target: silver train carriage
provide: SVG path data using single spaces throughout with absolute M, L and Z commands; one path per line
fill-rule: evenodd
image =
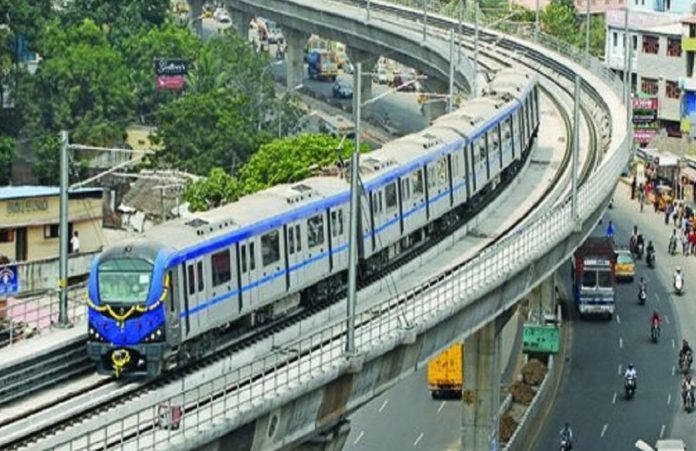
M 141 239 L 119 242 L 96 258 L 89 279 L 90 306 L 89 311 L 88 352 L 100 373 L 133 376 L 156 376 L 162 371 L 212 352 L 219 340 L 240 327 L 250 327 L 303 306 L 330 298 L 346 286 L 348 260 L 349 186 L 347 179 L 340 176 L 311 177 L 298 183 L 278 185 L 219 208 L 197 214 L 193 219 L 179 219 L 153 227 Z M 424 130 L 392 141 L 360 159 L 361 186 L 358 253 L 361 276 L 369 275 L 460 222 L 502 182 L 513 177 L 528 155 L 539 126 L 538 80 L 534 74 L 503 70 L 492 80 L 483 97 L 468 101 L 459 109 L 439 118 Z

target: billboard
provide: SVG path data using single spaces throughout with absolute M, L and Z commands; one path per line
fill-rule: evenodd
M 19 291 L 19 276 L 16 265 L 8 265 L 0 268 L 0 296 L 5 296 L 18 293 Z
M 156 89 L 176 90 L 180 90 L 184 88 L 185 84 L 185 77 L 187 73 L 187 62 L 185 59 L 177 58 L 157 58 L 155 61 L 156 85 Z
M 642 145 L 648 144 L 657 133 L 658 125 L 657 121 L 659 105 L 657 97 L 648 96 L 639 94 L 632 97 L 632 104 L 633 108 L 632 121 L 634 125 L 634 143 Z

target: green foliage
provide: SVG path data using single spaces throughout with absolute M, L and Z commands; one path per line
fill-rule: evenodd
M 16 144 L 14 139 L 0 136 L 0 186 L 9 185 L 12 177 L 12 167 L 15 155 L 15 146 Z
M 341 149 L 336 151 L 342 139 L 324 134 L 301 134 L 285 138 L 275 140 L 261 147 L 241 169 L 239 173 L 242 193 L 247 194 L 261 190 L 277 184 L 295 182 L 310 176 L 312 166 L 325 167 L 335 163 L 339 156 L 345 162 L 349 161 L 354 145 L 351 141 L 346 140 Z M 360 152 L 368 152 L 370 147 L 363 145 Z
M 590 53 L 594 56 L 599 57 L 604 55 L 605 50 L 606 28 L 606 23 L 604 15 L 595 15 L 591 18 L 590 27 Z
M 36 140 L 34 147 L 34 161 L 32 165 L 32 172 L 37 178 L 40 185 L 59 185 L 59 166 L 60 142 L 57 136 L 49 136 Z
M 189 203 L 189 209 L 192 211 L 199 211 L 206 210 L 220 206 L 235 200 L 239 197 L 239 184 L 237 180 L 226 172 L 221 168 L 213 168 L 209 173 L 208 177 L 202 178 L 197 181 L 187 184 L 182 198 Z
M 229 90 L 221 92 L 194 93 L 182 97 L 161 107 L 156 115 L 157 131 L 153 138 L 153 144 L 165 146 L 165 150 L 156 155 L 155 162 L 160 165 L 175 167 L 192 173 L 205 174 L 215 167 L 223 167 L 229 170 L 237 166 L 248 158 L 252 152 L 269 139 L 266 133 L 259 133 L 257 121 L 252 113 L 254 107 L 246 95 Z
M 578 45 L 580 41 L 580 37 L 576 18 L 577 12 L 574 5 L 571 0 L 552 0 L 542 12 L 540 16 L 542 31 L 559 38 L 573 45 Z

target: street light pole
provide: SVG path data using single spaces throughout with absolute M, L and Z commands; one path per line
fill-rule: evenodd
M 572 190 L 571 211 L 572 221 L 575 222 L 578 218 L 578 202 L 577 198 L 578 174 L 579 133 L 580 129 L 579 118 L 580 83 L 579 74 L 575 73 L 574 99 L 572 147 Z
M 428 0 L 423 0 L 423 26 L 422 43 L 425 43 L 426 39 L 427 25 L 427 9 L 428 3 L 427 5 Z
M 453 108 L 454 81 L 454 30 L 450 29 L 449 52 L 449 57 L 450 61 L 449 68 L 449 94 L 448 98 L 447 107 L 448 112 L 452 112 Z
M 349 264 L 347 308 L 347 319 L 346 354 L 349 356 L 355 354 L 355 323 L 357 276 L 357 252 L 359 195 L 358 197 L 359 157 L 361 126 L 361 109 L 362 105 L 361 94 L 362 62 L 357 62 L 354 75 L 354 84 L 355 88 L 353 113 L 356 126 L 355 148 L 351 160 L 350 182 L 351 186 L 349 230 Z
M 461 60 L 461 49 L 463 18 L 462 19 L 463 11 L 463 0 L 459 0 L 458 7 L 458 41 L 457 39 L 458 46 L 457 63 L 459 64 Z
M 68 316 L 68 295 L 67 291 L 68 271 L 68 245 L 70 238 L 68 235 L 69 231 L 68 223 L 68 154 L 69 148 L 68 135 L 68 131 L 61 131 L 61 138 L 60 161 L 60 186 L 59 227 L 59 252 L 60 256 L 59 263 L 59 310 L 58 327 L 66 328 L 71 327 Z
M 475 14 L 475 34 L 474 51 L 473 74 L 474 79 L 473 82 L 473 88 L 472 97 L 477 97 L 478 93 L 478 65 L 479 43 L 479 8 L 478 1 L 474 2 Z
M 586 0 L 586 25 L 585 48 L 585 53 L 589 55 L 590 43 L 590 28 L 591 22 L 590 24 L 591 19 L 590 8 L 590 0 Z

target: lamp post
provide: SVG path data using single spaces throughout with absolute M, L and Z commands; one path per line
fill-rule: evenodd
M 585 48 L 585 53 L 589 55 L 590 47 L 590 27 L 591 23 L 590 4 L 590 0 L 586 0 L 586 25 Z
M 69 225 L 68 220 L 68 160 L 69 144 L 68 131 L 62 131 L 60 135 L 61 139 L 60 162 L 60 194 L 59 217 L 59 292 L 59 310 L 58 327 L 63 328 L 67 328 L 71 326 L 68 316 L 68 296 L 67 292 L 68 272 L 68 245 L 70 238 L 68 234 Z

